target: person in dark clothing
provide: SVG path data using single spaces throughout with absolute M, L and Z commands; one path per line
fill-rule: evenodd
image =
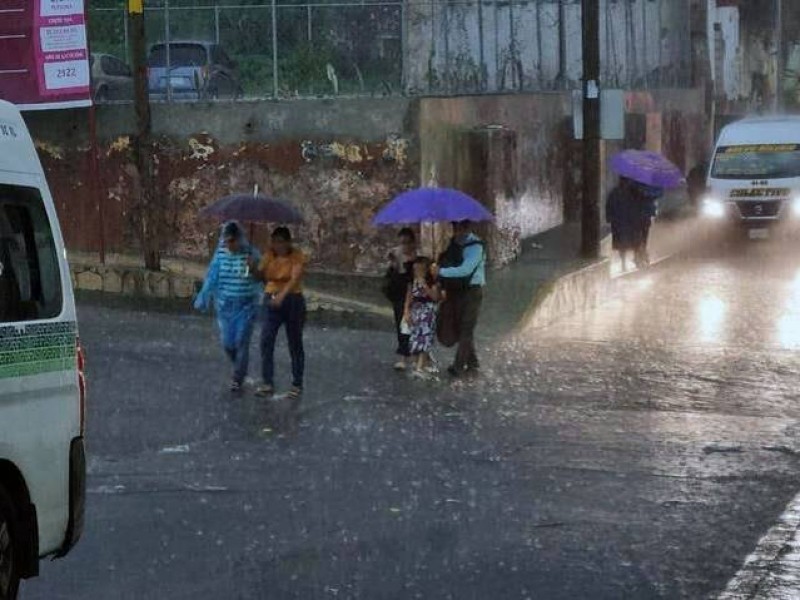
M 658 209 L 658 200 L 663 194 L 663 189 L 642 184 L 636 184 L 636 195 L 639 201 L 641 234 L 638 245 L 635 249 L 634 253 L 635 263 L 638 268 L 646 268 L 650 263 L 648 247 L 648 243 L 650 231 L 652 224 L 657 215 Z
M 458 344 L 454 363 L 447 369 L 450 375 L 456 377 L 479 370 L 479 364 L 474 341 L 474 335 L 478 320 L 483 297 L 483 290 L 486 280 L 486 255 L 483 241 L 472 231 L 472 223 L 465 221 L 454 224 L 453 244 L 459 245 L 463 259 L 459 265 L 451 266 L 433 266 L 433 276 L 440 278 L 445 291 L 442 312 L 446 315 L 452 315 L 453 335 Z M 459 280 L 463 282 L 463 286 L 455 285 Z
M 385 277 L 384 292 L 387 298 L 391 303 L 393 308 L 397 341 L 397 347 L 396 352 L 398 359 L 394 366 L 396 370 L 403 371 L 407 369 L 411 357 L 410 344 L 410 332 L 403 326 L 403 319 L 407 293 L 413 278 L 413 264 L 418 257 L 416 237 L 414 231 L 409 228 L 402 228 L 398 234 L 399 246 L 388 254 L 389 263 Z
M 708 162 L 701 162 L 690 170 L 687 179 L 687 189 L 691 206 L 696 209 L 702 196 L 707 191 L 707 186 L 706 179 L 709 168 Z
M 636 191 L 634 182 L 626 178 L 620 178 L 618 185 L 610 192 L 606 204 L 606 220 L 611 225 L 613 249 L 619 253 L 623 271 L 627 270 L 627 258 L 629 253 L 634 252 L 641 246 L 641 239 L 643 234 L 642 225 L 642 209 L 639 196 Z

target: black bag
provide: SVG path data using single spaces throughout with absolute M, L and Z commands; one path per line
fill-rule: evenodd
M 459 322 L 459 315 L 462 299 L 459 295 L 450 294 L 444 302 L 440 305 L 437 317 L 437 338 L 440 344 L 444 347 L 449 348 L 455 345 L 458 341 L 460 333 Z
M 404 273 L 399 272 L 396 268 L 391 267 L 386 270 L 381 288 L 382 293 L 389 301 L 393 303 L 405 300 L 406 294 L 411 278 L 408 272 Z
M 480 240 L 472 240 L 463 245 L 460 244 L 453 239 L 443 253 L 440 254 L 438 262 L 440 266 L 446 268 L 460 266 L 464 260 L 464 248 L 480 244 L 483 257 L 471 274 L 464 277 L 458 278 L 440 278 L 442 286 L 447 293 L 458 293 L 466 291 L 469 288 L 471 280 L 486 258 L 484 247 L 484 242 Z

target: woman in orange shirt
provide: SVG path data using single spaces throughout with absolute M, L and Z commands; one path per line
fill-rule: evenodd
M 268 397 L 274 393 L 274 349 L 277 335 L 281 327 L 285 325 L 292 367 L 292 386 L 287 396 L 298 399 L 302 395 L 305 357 L 303 343 L 303 330 L 306 318 L 306 304 L 302 289 L 302 280 L 307 259 L 303 252 L 293 247 L 290 231 L 285 227 L 278 227 L 273 231 L 269 250 L 263 257 L 258 267 L 258 276 L 265 284 L 261 346 L 263 383 L 257 390 L 257 396 Z

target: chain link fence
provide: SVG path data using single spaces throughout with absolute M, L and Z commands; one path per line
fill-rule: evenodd
M 581 0 L 388 0 L 292 2 L 288 0 L 229 3 L 206 0 L 161 0 L 148 2 L 146 12 L 151 94 L 155 100 L 324 97 L 352 95 L 428 95 L 538 91 L 577 88 L 581 77 Z M 681 87 L 691 84 L 690 0 L 601 0 L 601 38 L 604 87 L 638 88 Z M 95 87 L 127 86 L 124 63 L 130 53 L 124 1 L 96 0 L 90 12 L 90 37 L 93 54 L 104 56 L 94 69 Z M 107 92 L 101 99 L 112 99 L 130 93 L 129 89 L 118 94 Z

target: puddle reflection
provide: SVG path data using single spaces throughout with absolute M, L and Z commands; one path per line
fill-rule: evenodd
M 785 306 L 785 312 L 779 319 L 777 323 L 777 336 L 779 345 L 784 349 L 793 350 L 800 348 L 800 271 L 798 271 L 789 286 L 789 291 Z
M 698 326 L 697 330 L 700 341 L 707 343 L 717 343 L 721 341 L 723 331 L 728 310 L 727 304 L 721 299 L 714 295 L 707 295 L 700 299 L 697 309 L 697 314 Z

